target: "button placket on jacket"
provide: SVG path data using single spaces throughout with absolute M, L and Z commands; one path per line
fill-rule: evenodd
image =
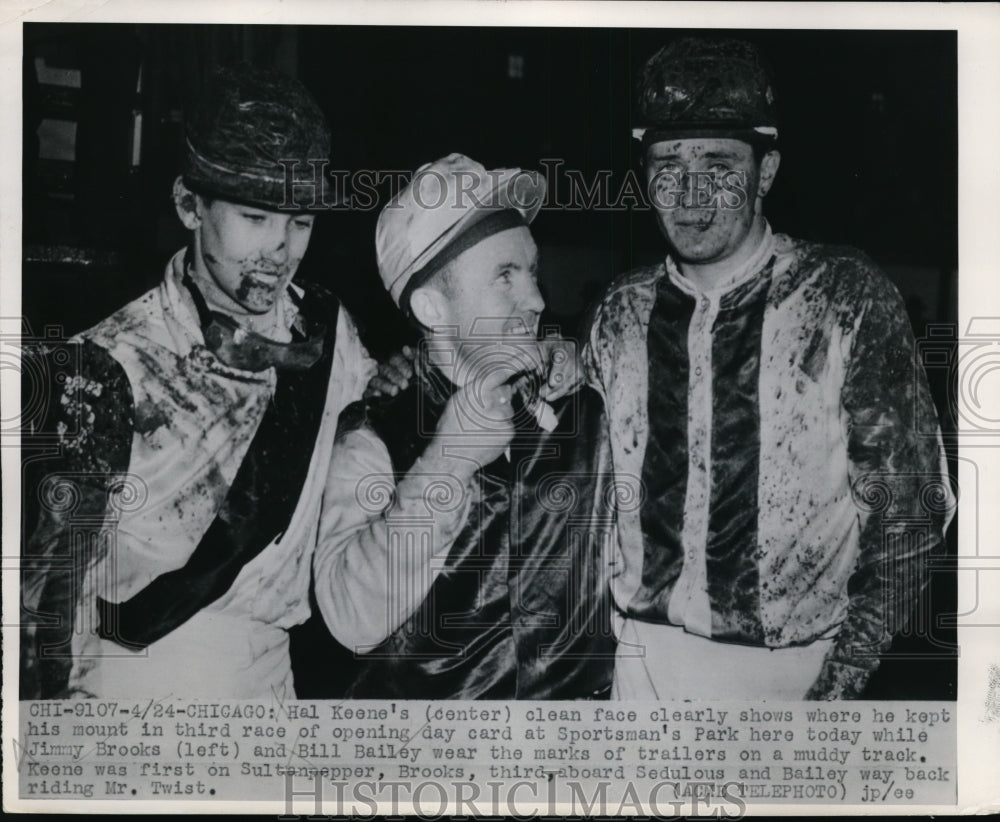
M 719 296 L 702 294 L 697 297 L 688 332 L 688 349 L 690 368 L 688 391 L 688 418 L 687 422 L 689 463 L 684 513 L 683 538 L 684 557 L 682 569 L 670 601 L 669 616 L 672 623 L 684 625 L 694 633 L 711 636 L 711 609 L 707 594 L 707 577 L 705 548 L 708 532 L 711 483 L 712 373 L 712 354 L 713 328 L 719 309 Z

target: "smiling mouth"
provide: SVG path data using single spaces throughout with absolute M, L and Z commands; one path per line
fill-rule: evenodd
M 537 338 L 537 330 L 534 326 L 530 326 L 526 321 L 519 319 L 511 323 L 505 325 L 502 329 L 504 336 L 516 337 Z

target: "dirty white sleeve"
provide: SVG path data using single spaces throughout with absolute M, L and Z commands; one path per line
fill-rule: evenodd
M 584 325 L 583 346 L 580 355 L 580 361 L 584 382 L 599 393 L 606 403 L 606 391 L 602 374 L 602 365 L 599 360 L 597 341 L 600 329 L 601 311 L 595 311 Z
M 315 588 L 318 605 L 329 630 L 342 645 L 357 653 L 365 653 L 388 637 L 423 603 L 466 519 L 473 494 L 470 475 L 455 475 L 432 458 L 421 456 L 397 486 L 386 446 L 373 432 L 363 429 L 342 435 L 335 446 L 324 496 L 319 537 L 314 559 Z
M 356 325 L 347 310 L 341 307 L 338 318 L 332 371 L 341 381 L 340 401 L 337 413 L 351 403 L 361 399 L 367 384 L 377 371 L 377 363 L 369 354 L 361 341 Z

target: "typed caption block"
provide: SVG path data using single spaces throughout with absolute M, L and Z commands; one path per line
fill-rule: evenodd
M 177 699 L 156 701 L 96 700 L 21 702 L 19 735 L 8 740 L 18 771 L 21 800 L 260 800 L 286 803 L 289 813 L 370 815 L 414 809 L 441 813 L 465 802 L 465 812 L 502 813 L 531 808 L 611 815 L 625 809 L 671 816 L 685 807 L 737 816 L 755 804 L 952 805 L 957 801 L 955 707 L 950 703 L 855 702 L 831 703 L 671 703 L 555 702 L 533 703 L 397 702 L 208 702 Z

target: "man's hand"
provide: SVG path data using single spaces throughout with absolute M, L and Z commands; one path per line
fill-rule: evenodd
M 472 471 L 486 466 L 503 454 L 513 438 L 514 428 L 511 400 L 514 389 L 505 372 L 497 371 L 458 389 L 449 400 L 439 421 L 436 433 L 425 454 L 434 458 L 453 458 L 465 463 Z
M 415 353 L 411 346 L 404 346 L 401 352 L 394 353 L 387 362 L 380 363 L 377 373 L 371 379 L 363 395 L 366 400 L 382 396 L 394 396 L 408 387 L 414 373 L 413 364 Z
M 543 400 L 552 401 L 569 394 L 578 389 L 584 379 L 576 342 L 559 337 L 549 337 L 537 342 L 537 353 L 534 345 L 527 347 L 520 342 L 518 346 L 519 359 L 518 368 L 542 374 L 539 396 Z M 414 373 L 413 364 L 415 353 L 411 347 L 405 345 L 401 352 L 395 353 L 386 361 L 380 364 L 377 374 L 370 380 L 363 397 L 369 399 L 381 396 L 394 396 L 408 387 Z

